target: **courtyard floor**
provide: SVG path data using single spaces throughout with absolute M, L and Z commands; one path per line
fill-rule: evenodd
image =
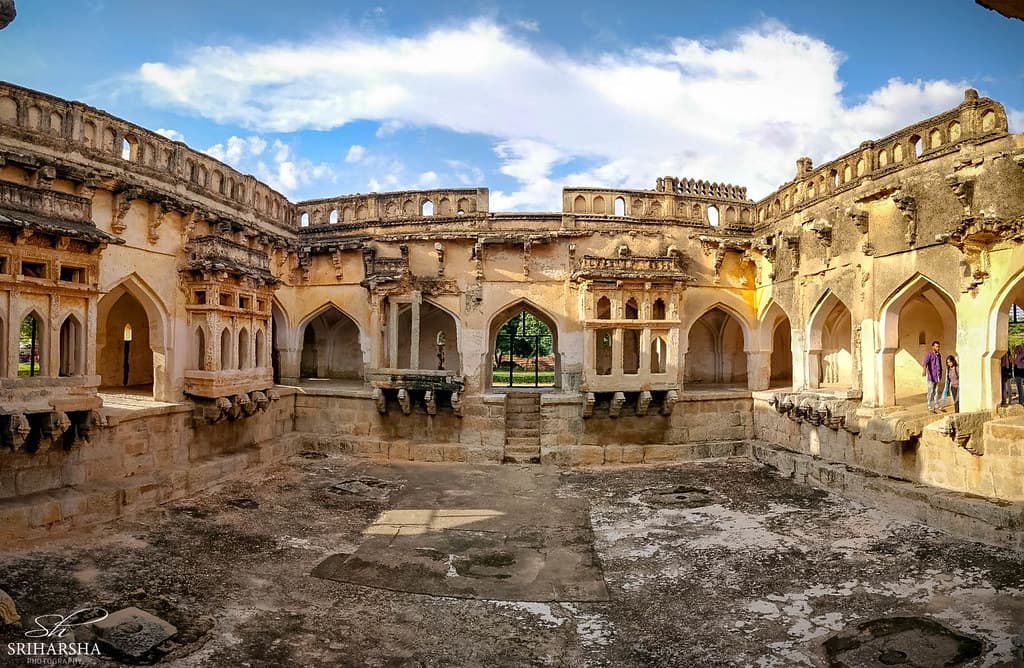
M 0 587 L 15 599 L 25 628 L 0 627 L 0 665 L 29 665 L 24 658 L 7 656 L 7 643 L 20 642 L 35 617 L 98 606 L 110 612 L 135 606 L 172 624 L 178 632 L 148 651 L 121 655 L 117 661 L 186 667 L 383 666 L 856 666 L 1020 666 L 1024 629 L 1024 555 L 961 540 L 793 482 L 742 458 L 667 467 L 627 467 L 569 471 L 533 466 L 379 464 L 308 451 L 245 482 L 33 549 L 0 546 Z M 110 661 L 83 658 L 77 665 L 111 665 Z M 77 628 L 76 640 L 90 639 L 89 627 Z

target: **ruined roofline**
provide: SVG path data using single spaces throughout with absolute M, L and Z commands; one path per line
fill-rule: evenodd
M 487 193 L 489 188 L 483 187 L 449 188 L 441 188 L 428 189 L 413 189 L 393 191 L 374 191 L 367 193 L 354 193 L 337 195 L 297 201 L 292 203 L 299 208 L 324 204 L 330 204 L 344 200 L 354 200 L 371 197 L 413 196 L 417 195 L 428 196 L 432 194 L 451 194 L 474 195 L 482 192 Z
M 975 89 L 966 89 L 963 102 L 957 106 L 934 116 L 916 122 L 879 139 L 864 141 L 855 149 L 813 169 L 811 158 L 803 157 L 797 160 L 797 172 L 794 178 L 756 202 L 757 217 L 755 222 L 759 226 L 824 199 L 839 191 L 854 187 L 865 177 L 877 177 L 959 149 L 963 142 L 977 142 L 1008 135 L 1008 123 L 1004 107 L 994 99 L 979 97 Z M 915 147 L 920 142 L 920 153 Z M 789 205 L 784 204 L 788 195 Z
M 80 101 L 70 100 L 0 80 L 0 127 L 6 125 L 17 128 L 21 133 L 32 133 L 44 140 L 37 143 L 41 146 L 63 144 L 68 153 L 75 149 L 88 159 L 98 159 L 108 166 L 127 168 L 128 164 L 146 169 L 143 175 L 167 180 L 169 185 L 183 184 L 213 199 L 226 201 L 229 207 L 252 212 L 289 232 L 294 226 L 292 222 L 293 203 L 284 195 L 251 174 L 244 174 L 223 162 L 180 141 L 173 140 L 143 127 Z M 221 175 L 220 189 L 213 187 L 213 174 Z M 130 146 L 129 158 L 122 157 L 124 141 Z M 225 185 L 230 184 L 234 192 L 224 192 Z M 258 207 L 257 198 L 266 203 Z

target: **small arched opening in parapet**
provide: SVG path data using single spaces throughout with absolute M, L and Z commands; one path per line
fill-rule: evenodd
M 789 192 L 786 192 L 783 198 L 783 210 L 788 211 L 792 208 L 792 200 L 791 196 Z
M 883 303 L 878 319 L 881 344 L 882 381 L 879 385 L 881 405 L 887 406 L 902 403 L 926 403 L 927 379 L 922 373 L 924 360 L 935 340 L 940 341 L 942 362 L 940 368 L 944 374 L 946 354 L 955 354 L 957 326 L 955 303 L 948 293 L 922 274 L 917 274 L 893 292 Z
M 910 153 L 915 159 L 921 156 L 922 149 L 922 138 L 918 135 L 914 135 L 909 138 Z
M 611 319 L 611 304 L 610 299 L 606 296 L 601 296 L 598 300 L 596 306 L 596 319 L 606 320 Z
M 91 121 L 85 121 L 82 125 L 82 143 L 89 147 L 96 147 L 97 143 L 97 127 L 95 123 Z M 3 120 L 2 101 L 0 98 L 0 120 Z
M 737 213 L 735 208 L 731 206 L 727 206 L 725 210 L 725 222 L 728 224 L 732 224 L 737 222 Z
M 867 166 L 865 161 L 863 158 L 859 158 L 856 164 L 856 176 L 860 177 L 865 174 L 867 170 Z
M 0 96 L 0 122 L 14 125 L 17 124 L 17 118 L 18 114 L 16 101 L 12 98 L 7 96 Z M 95 125 L 88 121 L 83 126 L 83 133 L 86 126 L 91 124 L 93 131 L 92 138 L 95 143 Z
M 403 203 L 402 208 L 402 212 L 404 215 L 411 216 L 417 215 L 417 212 L 415 204 L 410 198 Z
M 31 105 L 28 109 L 28 128 L 36 130 L 42 130 L 42 110 L 37 105 Z
M 593 205 L 592 209 L 593 213 L 603 215 L 607 214 L 606 205 L 604 198 L 600 195 L 596 195 L 593 200 Z
M 660 297 L 655 299 L 652 306 L 651 319 L 656 320 L 666 320 L 666 306 L 664 300 Z
M 252 366 L 250 358 L 250 336 L 247 328 L 243 327 L 239 332 L 238 337 L 238 345 L 237 349 L 238 353 L 237 365 L 238 369 L 247 369 Z
M 491 319 L 489 339 L 491 343 L 487 378 L 488 384 L 494 387 L 559 387 L 561 383 L 557 327 L 555 321 L 545 313 L 524 300 L 504 308 Z
M 322 307 L 304 320 L 299 326 L 302 339 L 302 347 L 300 357 L 300 377 L 305 379 L 316 378 L 349 379 L 354 380 L 363 378 L 363 358 L 360 340 L 360 331 L 355 321 L 332 303 Z
M 34 309 L 20 321 L 17 377 L 33 377 L 43 375 L 47 361 L 45 352 L 47 343 L 45 335 L 46 331 L 42 317 Z
M 366 220 L 369 216 L 369 210 L 367 204 L 358 204 L 356 211 L 356 216 L 357 220 Z
M 233 355 L 231 334 L 229 329 L 225 327 L 221 332 L 220 343 L 220 371 L 231 370 L 234 366 L 232 363 Z
M 59 136 L 62 134 L 63 127 L 63 117 L 58 111 L 51 111 L 49 118 L 49 132 L 54 135 Z
M 634 320 L 639 318 L 639 309 L 637 300 L 633 297 L 629 297 L 625 303 L 624 312 L 624 318 Z
M 933 149 L 937 148 L 942 145 L 942 133 L 938 128 L 934 128 L 929 131 L 929 148 Z
M 355 209 L 351 206 L 347 206 L 343 208 L 342 215 L 342 220 L 345 222 L 350 222 L 355 220 Z
M 849 388 L 853 386 L 853 362 L 852 315 L 847 306 L 830 291 L 821 298 L 811 314 L 808 329 L 808 384 L 812 387 L 828 387 Z
M 850 165 L 848 163 L 843 165 L 842 170 L 842 183 L 847 183 L 851 181 L 853 177 L 853 171 Z
M 889 159 L 888 152 L 884 149 L 880 149 L 877 154 L 877 163 L 879 167 L 885 167 L 889 164 Z
M 203 371 L 207 371 L 207 349 L 205 332 L 202 326 L 197 326 L 193 339 L 194 341 L 193 358 L 195 365 L 195 369 Z
M 310 223 L 310 214 L 307 212 L 303 212 L 300 217 L 300 227 L 308 227 Z
M 473 211 L 472 202 L 467 198 L 459 198 L 456 205 L 457 207 L 457 215 L 463 215 L 469 212 Z
M 743 208 L 740 212 L 740 221 L 743 223 L 751 223 L 751 212 L 748 208 Z
M 720 222 L 719 211 L 717 207 L 712 205 L 707 208 L 707 212 L 708 222 L 710 226 L 715 227 L 719 226 Z
M 614 202 L 614 216 L 624 216 L 626 208 L 625 201 L 623 197 L 617 197 Z
M 650 214 L 649 214 L 651 218 L 660 218 L 663 216 L 662 205 L 658 202 L 652 202 L 650 209 Z
M 233 197 L 235 200 L 240 202 L 245 200 L 245 183 L 240 181 L 236 183 L 235 188 L 233 193 Z
M 720 306 L 714 306 L 694 322 L 687 333 L 688 343 L 684 367 L 684 382 L 688 385 L 718 385 L 747 386 L 747 362 L 744 327 L 736 316 Z
M 705 219 L 704 214 L 703 208 L 698 204 L 694 204 L 691 209 L 692 213 L 691 212 L 692 219 L 700 221 Z
M 59 353 L 58 376 L 77 376 L 84 374 L 85 345 L 82 326 L 79 320 L 73 315 L 68 315 L 61 326 L 59 334 Z
M 981 117 L 981 127 L 983 132 L 988 132 L 996 129 L 997 121 L 998 120 L 995 112 L 990 109 L 984 112 Z
M 947 130 L 950 142 L 953 142 L 959 140 L 961 136 L 961 127 L 958 121 L 953 120 L 948 126 Z
M 451 200 L 447 197 L 443 197 L 439 202 L 437 211 L 438 215 L 445 216 L 452 216 L 452 205 Z
M 338 224 L 338 213 L 337 209 L 331 209 L 329 216 L 329 224 Z
M 581 195 L 577 195 L 574 200 L 572 210 L 576 213 L 587 213 L 587 208 L 586 199 Z
M 266 353 L 266 347 L 264 330 L 261 328 L 257 330 L 255 340 L 255 364 L 257 368 L 264 368 L 267 366 Z
M 905 155 L 904 149 L 902 143 L 897 143 L 892 146 L 893 158 L 893 162 L 898 164 L 903 162 Z
M 421 210 L 421 216 L 432 216 L 434 213 L 434 203 L 430 200 L 426 200 L 422 203 Z

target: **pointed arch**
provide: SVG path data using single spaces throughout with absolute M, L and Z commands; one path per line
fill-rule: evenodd
M 1013 305 L 1024 306 L 1024 267 L 1006 281 L 996 294 L 990 305 L 982 364 L 981 390 L 977 408 L 985 408 L 995 406 L 1001 403 L 1003 396 L 1001 369 L 1001 358 L 1009 349 L 1009 340 L 1010 310 Z M 969 403 L 961 409 L 971 410 Z M 966 403 L 971 400 L 967 397 L 962 397 Z
M 225 327 L 222 331 L 220 337 L 220 365 L 219 370 L 222 371 L 230 370 L 233 366 L 232 361 L 232 337 L 229 328 Z
M 62 323 L 59 332 L 59 347 L 58 376 L 76 376 L 85 374 L 85 340 L 83 327 L 81 322 L 75 314 L 68 314 Z
M 768 378 L 769 386 L 792 383 L 793 375 L 794 359 L 792 345 L 792 321 L 781 306 L 771 298 L 763 307 L 759 323 L 759 336 L 761 349 L 769 352 L 769 361 Z
M 484 355 L 485 359 L 481 369 L 483 387 L 490 388 L 493 384 L 494 353 L 497 343 L 497 338 L 501 329 L 508 320 L 522 312 L 528 313 L 535 317 L 546 325 L 551 333 L 552 341 L 552 350 L 554 358 L 554 376 L 553 387 L 560 388 L 562 383 L 561 372 L 562 356 L 559 346 L 559 327 L 556 317 L 527 298 L 517 298 L 494 312 L 488 321 L 488 346 Z
M 297 328 L 301 348 L 299 356 L 300 368 L 300 377 L 336 378 L 341 379 L 358 379 L 363 377 L 362 331 L 357 321 L 338 305 L 332 301 L 319 307 L 302 319 Z
M 264 368 L 267 366 L 266 353 L 266 336 L 262 327 L 256 331 L 255 342 L 255 366 L 259 368 Z
M 195 330 L 193 338 L 193 362 L 196 366 L 195 369 L 203 371 L 209 370 L 207 351 L 207 339 L 205 327 L 200 323 Z
M 243 326 L 238 333 L 237 358 L 237 369 L 247 369 L 251 367 L 250 359 L 250 336 L 247 328 Z
M 683 319 L 688 324 L 685 329 L 680 331 L 681 340 L 688 342 L 690 330 L 697 321 L 713 309 L 717 308 L 736 319 L 743 335 L 744 351 L 752 350 L 754 328 L 747 316 L 737 308 L 737 305 L 728 303 L 728 292 L 716 295 L 717 299 L 698 308 L 692 315 L 686 314 Z M 746 305 L 741 299 L 737 298 L 741 304 Z M 684 347 L 682 352 L 686 352 L 689 347 Z
M 853 363 L 854 355 L 852 310 L 833 292 L 827 289 L 812 309 L 808 322 L 806 335 L 807 347 L 807 382 L 810 387 L 818 387 L 825 385 L 844 387 L 853 387 L 855 383 Z
M 168 370 L 175 368 L 170 333 L 170 317 L 161 297 L 135 272 L 116 282 L 98 302 L 96 328 L 98 371 L 104 385 L 123 386 L 123 329 L 125 323 L 133 323 L 133 339 L 130 344 L 129 385 L 151 385 L 154 399 L 176 401 L 180 395 L 172 385 L 173 379 Z
M 686 333 L 686 349 L 683 368 L 684 384 L 727 384 L 742 383 L 745 388 L 748 384 L 747 351 L 750 345 L 749 330 L 745 330 L 741 317 L 722 304 L 716 302 L 704 310 L 691 324 Z
M 31 377 L 47 375 L 48 363 L 47 349 L 49 341 L 46 332 L 45 320 L 35 307 L 26 308 L 18 321 L 19 330 L 18 337 L 17 376 L 27 376 Z M 27 361 L 27 367 L 22 367 Z M 25 362 L 21 362 L 24 357 Z
M 944 355 L 954 353 L 956 346 L 956 307 L 951 295 L 934 281 L 919 272 L 897 287 L 883 302 L 878 317 L 879 324 L 880 380 L 877 390 L 880 405 L 889 406 L 903 399 L 926 393 L 927 383 L 921 372 L 923 360 L 934 340 L 940 341 Z

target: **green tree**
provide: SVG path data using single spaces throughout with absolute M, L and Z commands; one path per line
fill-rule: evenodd
M 496 344 L 495 357 L 497 365 L 501 365 L 510 354 L 520 358 L 539 356 L 546 356 L 552 354 L 552 338 L 550 329 L 540 320 L 528 312 L 522 312 L 505 323 L 499 331 Z

